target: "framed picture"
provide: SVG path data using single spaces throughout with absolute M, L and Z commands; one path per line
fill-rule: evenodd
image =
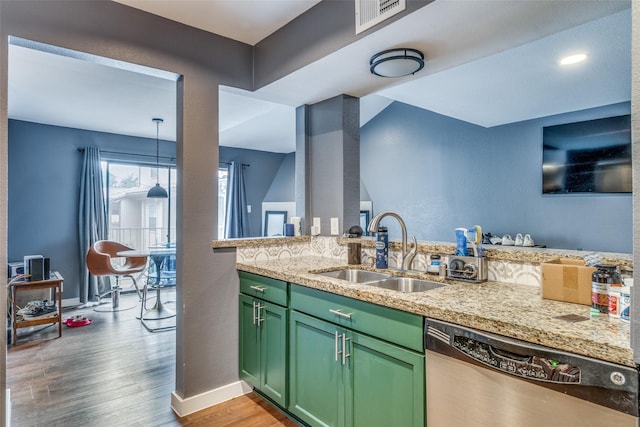
M 287 219 L 287 211 L 274 211 L 268 210 L 265 211 L 264 226 L 263 236 L 269 237 L 274 236 L 284 236 L 284 225 Z

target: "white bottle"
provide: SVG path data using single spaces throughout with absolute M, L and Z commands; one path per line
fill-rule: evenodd
M 633 282 L 633 278 L 625 278 L 623 281 L 623 285 L 620 289 L 620 317 L 621 321 L 629 322 L 631 317 L 630 309 L 631 301 L 631 294 Z

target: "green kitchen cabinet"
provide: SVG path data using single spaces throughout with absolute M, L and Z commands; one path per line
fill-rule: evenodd
M 312 426 L 382 427 L 395 426 L 412 427 L 425 426 L 425 359 L 423 354 L 296 311 L 290 311 L 290 390 L 289 411 Z
M 275 402 L 284 407 L 287 405 L 287 376 L 288 354 L 287 350 L 288 340 L 288 309 L 282 306 L 254 296 L 241 293 L 239 297 L 239 364 L 240 378 L 246 381 Z M 255 276 L 254 280 L 260 280 L 260 276 Z M 243 279 L 241 275 L 241 284 Z
M 290 381 L 289 394 L 289 411 L 312 426 L 339 426 L 344 424 L 339 420 L 344 419 L 344 403 L 343 370 L 342 366 L 338 361 L 340 355 L 336 355 L 337 350 L 336 325 L 296 312 L 291 311 L 290 316 L 290 364 L 289 377 Z

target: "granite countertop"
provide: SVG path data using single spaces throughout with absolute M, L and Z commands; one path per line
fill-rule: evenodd
M 318 257 L 299 257 L 265 261 L 238 262 L 237 266 L 239 270 L 269 277 L 421 315 L 427 317 L 506 336 L 586 356 L 634 367 L 633 355 L 630 346 L 630 325 L 617 319 L 609 319 L 607 315 L 589 319 L 589 306 L 541 299 L 539 287 L 494 282 L 472 283 L 446 281 L 447 285 L 426 292 L 406 293 L 351 283 L 311 273 L 338 268 L 353 268 L 341 260 Z M 587 320 L 572 322 L 556 318 L 565 315 L 579 316 Z M 437 276 L 422 274 L 413 275 L 435 281 L 443 281 Z M 360 265 L 364 269 L 374 270 Z

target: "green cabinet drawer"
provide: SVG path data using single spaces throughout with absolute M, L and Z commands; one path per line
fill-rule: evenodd
M 421 316 L 390 308 L 298 285 L 292 284 L 290 290 L 290 308 L 313 316 L 384 340 L 420 352 L 424 352 L 423 341 L 423 320 Z
M 240 291 L 245 294 L 284 306 L 287 306 L 287 283 L 282 281 L 246 272 L 241 271 L 239 272 L 240 284 Z

